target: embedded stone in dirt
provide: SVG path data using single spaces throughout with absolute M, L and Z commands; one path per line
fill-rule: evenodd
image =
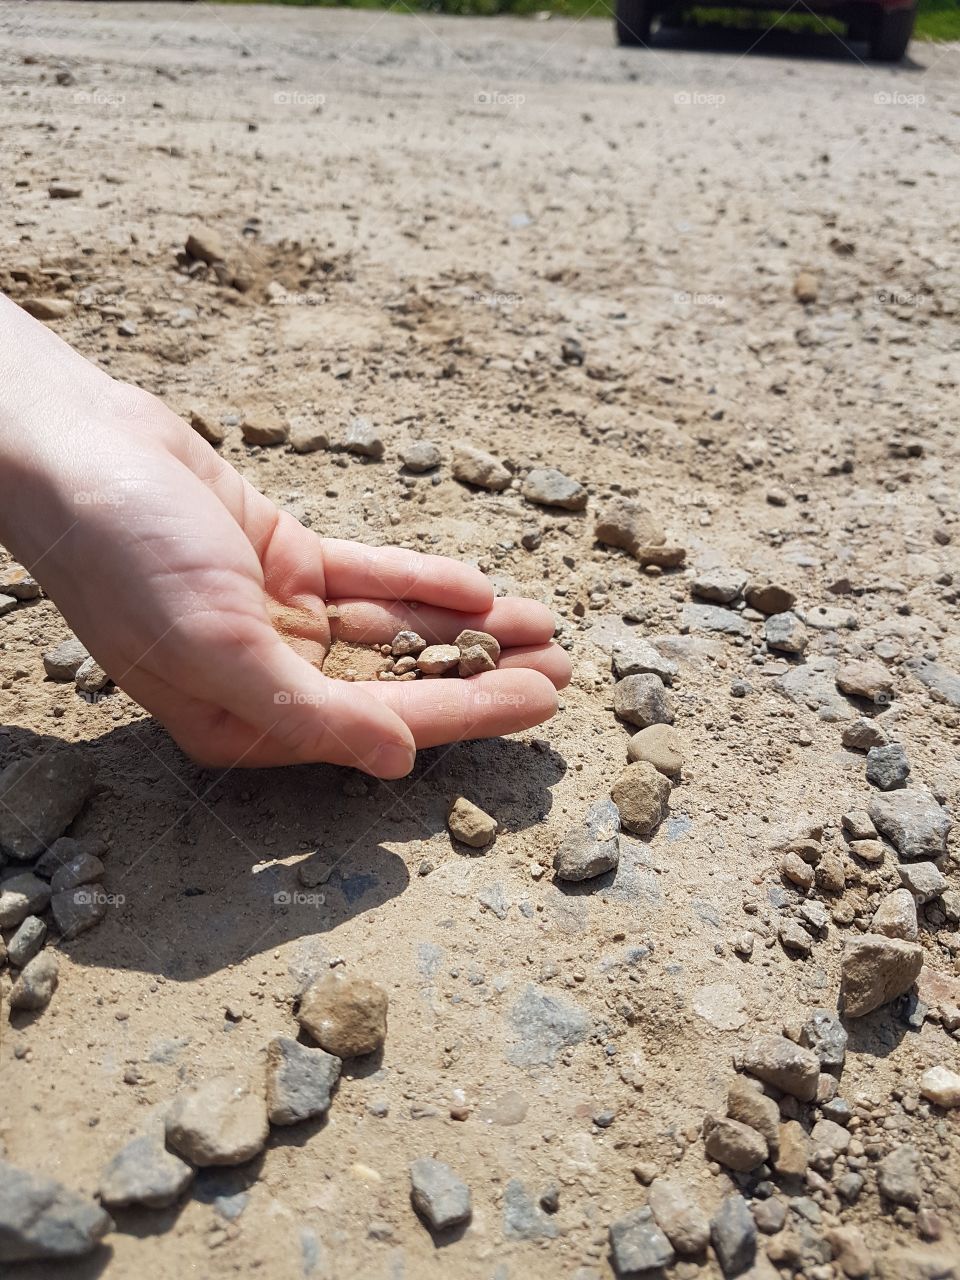
M 328 432 L 318 424 L 314 418 L 304 415 L 300 415 L 291 419 L 289 426 L 289 443 L 294 452 L 301 454 L 306 454 L 329 448 L 330 442 Z
M 429 645 L 418 656 L 416 662 L 417 667 L 424 676 L 438 676 L 446 674 L 458 666 L 460 658 L 460 650 L 454 645 Z
M 920 1078 L 919 1086 L 921 1094 L 931 1102 L 946 1109 L 960 1107 L 960 1074 L 944 1066 L 938 1065 L 927 1069 Z
M 241 1164 L 253 1158 L 264 1148 L 269 1132 L 266 1105 L 261 1094 L 252 1090 L 248 1084 L 231 1075 L 222 1075 L 187 1088 L 174 1099 L 165 1119 L 166 1144 L 199 1167 Z
M 910 765 L 903 745 L 897 741 L 884 746 L 871 748 L 867 754 L 866 771 L 866 780 L 882 791 L 889 791 L 904 787 L 910 772 Z
M 494 663 L 499 659 L 501 652 L 501 646 L 494 636 L 485 632 L 469 629 L 465 629 L 459 633 L 454 642 L 461 652 L 477 647 L 487 651 Z
M 38 916 L 30 915 L 23 920 L 7 945 L 7 957 L 11 966 L 22 969 L 41 949 L 47 933 L 47 926 Z
M 915 1209 L 919 1204 L 922 1192 L 920 1172 L 924 1162 L 923 1157 L 917 1147 L 906 1144 L 895 1148 L 881 1160 L 877 1168 L 877 1184 L 882 1195 L 892 1202 Z
M 751 635 L 750 624 L 737 612 L 722 606 L 708 604 L 688 603 L 683 606 L 681 613 L 681 627 L 686 630 L 700 630 L 740 635 L 746 637 Z
M 487 650 L 478 645 L 459 650 L 458 673 L 461 678 L 466 678 L 475 675 L 496 669 L 496 663 Z
M 542 1209 L 528 1192 L 520 1179 L 512 1178 L 508 1182 L 503 1194 L 503 1235 L 508 1239 L 536 1240 L 541 1239 L 554 1239 L 558 1234 L 558 1226 Z
M 865 934 L 846 943 L 841 963 L 843 1008 L 846 1017 L 862 1017 L 903 994 L 911 988 L 920 974 L 924 959 L 922 946 L 918 942 L 906 941 L 875 934 Z
M 628 765 L 612 788 L 610 794 L 619 811 L 622 827 L 633 834 L 643 836 L 653 832 L 666 815 L 671 788 L 670 782 L 649 761 L 636 761 Z
M 220 235 L 214 229 L 197 226 L 187 237 L 184 248 L 188 258 L 205 263 L 209 266 L 225 261 L 226 257 L 225 249 Z
M 57 986 L 59 971 L 59 962 L 55 952 L 46 949 L 38 954 L 25 965 L 12 989 L 10 996 L 10 1005 L 12 1009 L 33 1010 L 41 1010 L 48 1005 Z
M 440 1231 L 470 1220 L 472 1212 L 470 1188 L 461 1180 L 450 1166 L 432 1157 L 420 1157 L 410 1163 L 411 1199 L 414 1207 L 424 1218 L 433 1230 Z
M 614 710 L 618 717 L 641 728 L 656 724 L 673 724 L 674 712 L 672 702 L 660 677 L 651 673 L 628 676 L 614 686 Z
M 65 318 L 73 311 L 73 304 L 69 299 L 50 296 L 41 296 L 22 299 L 19 304 L 22 308 L 35 318 L 42 321 L 55 320 Z
M 766 615 L 786 613 L 792 610 L 797 598 L 793 592 L 779 584 L 766 580 L 756 583 L 752 583 L 747 586 L 744 593 L 747 604 L 752 608 Z
M 73 681 L 79 668 L 90 656 L 86 649 L 76 637 L 71 637 L 53 648 L 43 653 L 43 662 L 46 674 L 50 679 L 58 681 Z
M 918 936 L 918 921 L 916 904 L 912 895 L 907 889 L 902 888 L 887 895 L 881 902 L 870 925 L 870 932 L 909 941 L 916 941 Z
M 793 293 L 798 302 L 805 305 L 815 303 L 818 297 L 819 287 L 817 278 L 809 272 L 800 272 L 794 280 Z
M 376 460 L 382 459 L 386 448 L 378 431 L 369 420 L 363 417 L 357 417 L 349 423 L 344 439 L 344 449 L 348 452 L 360 456 L 364 456 Z
M 767 618 L 764 628 L 764 638 L 769 648 L 782 652 L 793 654 L 802 654 L 807 649 L 808 639 L 806 630 L 797 615 L 791 612 L 773 614 Z
M 609 1242 L 617 1274 L 625 1276 L 635 1274 L 653 1273 L 671 1265 L 675 1257 L 673 1246 L 655 1221 L 651 1208 L 647 1206 L 630 1211 L 609 1225 Z
M 702 599 L 722 604 L 731 603 L 742 593 L 747 583 L 747 575 L 742 570 L 723 566 L 715 566 L 704 569 L 697 573 L 692 582 L 691 589 L 694 595 Z
M 18 602 L 16 598 L 12 596 L 0 593 L 0 617 L 3 617 L 12 612 L 17 608 Z
M 90 793 L 96 776 L 96 769 L 89 756 L 79 750 L 52 750 L 39 758 L 25 758 L 15 761 L 0 773 L 0 851 L 15 860 L 24 861 L 33 858 L 62 833 L 77 814 Z
M 99 1200 L 109 1208 L 122 1208 L 131 1205 L 140 1205 L 155 1209 L 168 1207 L 176 1201 L 195 1176 L 193 1168 L 174 1154 L 166 1150 L 158 1135 L 141 1135 L 131 1140 L 111 1159 L 102 1172 L 98 1192 Z
M 819 1061 L 815 1053 L 794 1043 L 785 1037 L 776 1035 L 760 1035 L 750 1042 L 743 1051 L 743 1064 L 744 1070 L 780 1090 L 806 1102 L 812 1101 L 816 1096 L 820 1068 Z
M 598 542 L 624 550 L 635 556 L 639 550 L 663 546 L 665 542 L 665 534 L 656 519 L 638 502 L 628 499 L 617 499 L 607 505 L 598 517 L 594 532 Z
M 942 894 L 947 887 L 948 882 L 935 863 L 927 861 L 902 864 L 897 868 L 903 887 L 921 904 L 928 902 Z
M 441 461 L 441 454 L 436 445 L 430 442 L 420 441 L 410 445 L 401 453 L 403 464 L 409 471 L 419 474 L 432 470 L 439 466 Z
M 219 447 L 224 441 L 226 437 L 226 428 L 211 416 L 196 409 L 190 409 L 189 414 L 189 424 L 200 437 L 214 447 Z
M 815 876 L 814 868 L 796 852 L 790 852 L 785 855 L 780 864 L 781 875 L 790 882 L 804 889 L 809 889 L 814 884 Z
M 678 733 L 672 726 L 662 723 L 647 726 L 632 736 L 628 744 L 627 754 L 629 762 L 646 761 L 653 765 L 659 772 L 672 779 L 680 776 L 683 764 L 683 757 Z
M 63 940 L 70 940 L 96 926 L 105 916 L 108 903 L 107 896 L 98 884 L 84 884 L 53 894 L 50 903 L 54 919 Z
M 19 601 L 35 599 L 40 596 L 40 583 L 29 574 L 27 570 L 16 563 L 0 568 L 0 593 L 14 598 Z
M 515 1038 L 515 1042 L 508 1056 L 511 1063 L 520 1067 L 550 1066 L 563 1049 L 582 1042 L 591 1034 L 592 1024 L 587 1014 L 577 1006 L 545 991 L 530 983 L 524 989 L 511 1009 L 509 1019 Z
M 656 1178 L 649 1187 L 648 1204 L 658 1225 L 665 1234 L 678 1254 L 691 1257 L 700 1254 L 709 1241 L 709 1221 L 705 1213 L 693 1199 L 687 1188 L 677 1181 L 666 1178 Z
M 802 1125 L 797 1120 L 789 1120 L 780 1125 L 776 1156 L 774 1162 L 775 1171 L 789 1177 L 800 1178 L 806 1174 L 811 1154 L 811 1146 L 809 1138 Z
M 427 642 L 415 631 L 407 629 L 397 633 L 392 642 L 390 648 L 391 655 L 396 658 L 407 656 L 417 656 L 426 648 Z
M 631 638 L 614 644 L 611 652 L 613 673 L 618 680 L 641 674 L 655 674 L 666 684 L 670 684 L 679 669 L 678 664 L 673 660 L 662 655 L 651 643 L 643 638 Z
M 608 798 L 595 804 L 587 814 L 583 827 L 568 832 L 554 857 L 553 864 L 557 878 L 568 881 L 580 881 L 593 878 L 616 868 L 619 861 L 619 844 L 620 816 L 616 805 Z
M 867 751 L 874 747 L 886 745 L 888 739 L 885 729 L 878 722 L 865 718 L 860 718 L 844 726 L 842 733 L 842 743 L 845 747 L 856 750 Z
M 49 880 L 62 867 L 82 856 L 89 856 L 97 858 L 106 853 L 106 843 L 96 837 L 76 838 L 64 836 L 54 841 L 32 867 L 34 874 Z
M 885 795 L 872 798 L 868 807 L 869 816 L 879 831 L 890 840 L 902 858 L 909 860 L 938 860 L 946 854 L 946 841 L 952 825 L 950 816 L 928 792 L 912 789 L 905 789 Z
M 502 491 L 511 484 L 511 474 L 504 465 L 488 453 L 464 444 L 454 445 L 452 465 L 452 474 L 456 480 L 493 491 Z
M 461 796 L 453 801 L 447 816 L 447 827 L 456 839 L 473 848 L 483 848 L 492 842 L 498 829 L 498 822 L 473 803 Z
M 96 1202 L 67 1188 L 54 1180 L 31 1174 L 0 1158 L 0 1262 L 9 1263 L 44 1259 L 73 1258 L 89 1253 L 114 1226 L 112 1219 Z
M 803 611 L 802 618 L 807 625 L 823 630 L 857 629 L 858 625 L 857 617 L 852 611 L 836 607 L 826 606 L 816 606 Z
M 308 986 L 301 996 L 297 1017 L 301 1025 L 322 1048 L 337 1058 L 352 1058 L 372 1053 L 381 1048 L 386 1039 L 388 998 L 385 989 L 368 979 L 333 970 L 320 976 Z
M 737 1276 L 751 1268 L 756 1257 L 757 1229 L 744 1196 L 735 1192 L 724 1199 L 711 1221 L 711 1240 L 725 1278 Z
M 768 1158 L 768 1144 L 764 1137 L 750 1126 L 733 1119 L 707 1115 L 703 1123 L 705 1150 L 709 1157 L 728 1168 L 745 1173 L 755 1169 Z
M 524 477 L 521 487 L 521 494 L 528 501 L 550 507 L 556 507 L 573 511 L 583 510 L 587 503 L 587 491 L 583 485 L 553 468 L 534 468 Z
M 886 704 L 893 700 L 894 688 L 893 681 L 886 667 L 875 661 L 851 661 L 843 663 L 836 671 L 836 684 L 843 693 L 882 704 Z
M 841 820 L 843 828 L 853 840 L 864 840 L 877 838 L 877 831 L 865 810 L 858 809 L 849 811 L 843 814 Z
M 104 873 L 104 865 L 97 856 L 87 851 L 81 851 L 59 866 L 51 878 L 50 885 L 52 893 L 57 893 L 100 880 Z
M 813 1010 L 810 1016 L 801 1029 L 800 1040 L 801 1045 L 812 1050 L 817 1056 L 823 1071 L 839 1076 L 844 1066 L 848 1035 L 836 1014 L 826 1009 L 818 1008 Z
M 107 672 L 99 665 L 93 657 L 88 657 L 77 670 L 75 677 L 75 682 L 77 690 L 82 693 L 99 693 L 106 689 L 111 683 L 111 679 Z
M 243 439 L 246 444 L 264 447 L 281 445 L 287 441 L 289 432 L 288 424 L 276 413 L 265 412 L 253 417 L 245 417 L 241 424 L 241 431 Z
M 29 872 L 20 872 L 9 877 L 0 883 L 0 927 L 9 928 L 18 925 L 28 916 L 43 911 L 49 902 L 51 890 L 48 884 Z
M 884 845 L 879 839 L 871 840 L 852 840 L 848 846 L 850 853 L 873 865 L 882 862 L 884 857 Z
M 329 1109 L 332 1091 L 340 1076 L 342 1063 L 340 1058 L 320 1049 L 308 1048 L 290 1037 L 278 1036 L 268 1045 L 267 1056 L 266 1097 L 269 1121 L 277 1125 L 290 1125 L 325 1113 Z

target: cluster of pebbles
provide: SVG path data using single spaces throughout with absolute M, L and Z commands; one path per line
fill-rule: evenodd
M 428 679 L 449 676 L 464 678 L 495 669 L 500 655 L 500 645 L 494 636 L 482 631 L 467 629 L 460 632 L 452 644 L 430 644 L 413 630 L 401 630 L 390 644 L 380 645 L 379 650 L 384 662 L 376 674 L 380 681 Z

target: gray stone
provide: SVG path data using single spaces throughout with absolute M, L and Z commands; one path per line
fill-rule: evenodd
M 70 1190 L 54 1180 L 31 1174 L 0 1159 L 0 1263 L 24 1262 L 39 1259 L 74 1258 L 91 1252 L 114 1225 L 108 1214 L 94 1201 Z
M 683 630 L 697 630 L 738 635 L 749 637 L 751 632 L 749 623 L 737 612 L 720 606 L 707 604 L 688 603 L 683 606 L 681 613 L 681 626 Z
M 276 1125 L 290 1125 L 325 1113 L 329 1109 L 332 1091 L 340 1076 L 342 1063 L 341 1059 L 320 1049 L 307 1047 L 288 1037 L 279 1036 L 270 1042 L 267 1052 L 266 1096 L 269 1121 Z
M 518 1066 L 552 1065 L 561 1049 L 583 1042 L 590 1034 L 592 1027 L 590 1019 L 582 1009 L 544 991 L 529 983 L 524 989 L 510 1011 L 509 1022 L 516 1040 L 508 1055 L 510 1062 Z
M 870 925 L 870 932 L 914 942 L 918 936 L 918 922 L 916 902 L 908 889 L 902 888 L 885 896 L 879 905 Z
M 960 675 L 938 663 L 922 658 L 915 658 L 906 660 L 905 667 L 939 699 L 956 708 L 960 708 Z
M 919 1204 L 922 1191 L 920 1179 L 920 1170 L 923 1158 L 920 1151 L 914 1146 L 908 1144 L 896 1148 L 880 1161 L 877 1170 L 878 1187 L 882 1195 L 895 1203 L 915 1209 Z
M 704 1144 L 708 1157 L 737 1172 L 748 1172 L 756 1168 L 766 1160 L 769 1154 L 767 1141 L 761 1134 L 748 1125 L 734 1119 L 707 1115 L 703 1121 Z
M 396 634 L 391 644 L 391 655 L 395 658 L 410 656 L 416 657 L 426 648 L 427 642 L 416 632 L 406 628 Z
M 18 925 L 29 915 L 37 914 L 45 909 L 50 899 L 50 886 L 30 872 L 20 872 L 9 876 L 0 883 L 0 927 L 9 928 Z
M 464 444 L 454 445 L 452 468 L 452 475 L 459 481 L 494 491 L 502 491 L 511 484 L 511 474 L 504 465 L 488 453 Z
M 48 880 L 61 868 L 82 855 L 89 855 L 100 858 L 106 851 L 106 845 L 102 840 L 95 838 L 86 838 L 78 839 L 65 836 L 57 839 L 50 846 L 35 862 L 32 869 L 35 874 Z
M 869 815 L 876 827 L 894 846 L 902 858 L 909 860 L 937 860 L 945 856 L 947 839 L 952 823 L 948 814 L 928 792 L 911 788 L 871 798 L 868 808 Z
M 619 861 L 620 816 L 616 805 L 608 798 L 595 803 L 588 813 L 583 826 L 568 832 L 555 855 L 553 865 L 558 878 L 569 881 L 580 881 L 593 878 L 616 868 Z
M 383 441 L 379 433 L 369 421 L 362 417 L 357 417 L 351 421 L 347 428 L 344 439 L 344 449 L 348 452 L 378 460 L 383 457 L 385 450 Z
M 131 1140 L 108 1163 L 101 1175 L 98 1193 L 100 1201 L 110 1208 L 120 1208 L 132 1205 L 141 1205 L 151 1208 L 165 1208 L 174 1203 L 194 1178 L 194 1168 L 166 1149 L 158 1135 L 142 1135 Z
M 617 682 L 614 688 L 614 710 L 618 717 L 641 728 L 660 723 L 673 724 L 674 712 L 672 702 L 659 676 L 648 673 L 629 676 Z
M 803 654 L 808 646 L 807 633 L 799 617 L 791 612 L 772 615 L 767 618 L 764 628 L 764 637 L 768 648 L 792 654 Z
M 710 1226 L 708 1217 L 692 1197 L 687 1187 L 675 1180 L 664 1178 L 656 1178 L 649 1187 L 648 1203 L 656 1222 L 679 1255 L 688 1257 L 700 1254 L 709 1242 Z
M 775 687 L 791 700 L 816 712 L 821 720 L 828 723 L 837 723 L 854 719 L 854 713 L 847 699 L 840 694 L 835 685 L 836 659 L 815 657 L 793 667 L 775 682 Z
M 57 927 L 63 940 L 70 940 L 96 926 L 105 916 L 109 898 L 100 885 L 93 883 L 78 886 L 52 895 L 50 904 Z
M 941 895 L 947 887 L 947 880 L 934 862 L 924 861 L 898 865 L 898 870 L 902 885 L 908 890 L 919 903 L 924 904 Z
M 814 1052 L 823 1071 L 839 1076 L 844 1065 L 848 1035 L 836 1014 L 828 1009 L 815 1008 L 801 1028 L 800 1044 Z
M 863 751 L 868 751 L 872 748 L 886 745 L 888 740 L 885 728 L 875 720 L 861 717 L 844 726 L 842 733 L 842 745 L 848 748 Z
M 841 963 L 844 1010 L 847 1017 L 861 1017 L 901 995 L 911 988 L 919 975 L 923 964 L 923 950 L 920 944 L 869 933 L 847 941 Z
M 90 656 L 87 650 L 76 637 L 71 637 L 43 653 L 43 663 L 46 674 L 50 679 L 57 681 L 73 681 L 79 668 Z
M 812 943 L 810 934 L 796 919 L 783 920 L 778 929 L 778 936 L 782 946 L 787 950 L 806 956 L 810 954 L 812 949 Z
M 674 1249 L 667 1237 L 657 1224 L 652 1211 L 648 1206 L 630 1211 L 609 1226 L 609 1241 L 616 1271 L 620 1277 L 651 1272 L 671 1265 L 675 1257 Z
M 441 461 L 441 455 L 437 446 L 430 442 L 420 441 L 412 444 L 405 449 L 402 454 L 402 460 L 404 465 L 408 470 L 418 474 L 427 472 L 438 467 Z
M 412 1161 L 410 1167 L 411 1189 L 411 1199 L 415 1208 L 427 1221 L 433 1230 L 440 1231 L 470 1220 L 472 1212 L 470 1189 L 447 1164 L 430 1157 L 422 1157 Z
M 670 684 L 679 669 L 678 664 L 670 658 L 664 656 L 647 640 L 637 637 L 615 643 L 611 650 L 613 672 L 617 679 L 622 680 L 633 675 L 652 674 L 657 676 L 666 684 Z
M 57 838 L 75 817 L 91 792 L 96 775 L 96 769 L 89 756 L 79 749 L 50 750 L 38 757 L 16 760 L 0 773 L 0 851 L 15 860 L 23 861 L 32 859 Z
M 866 776 L 868 782 L 885 792 L 904 787 L 910 772 L 910 765 L 903 745 L 897 741 L 884 746 L 872 747 L 867 753 Z
M 587 491 L 583 485 L 553 468 L 534 468 L 524 477 L 521 487 L 521 494 L 527 500 L 541 505 L 575 511 L 583 510 L 587 502 Z
M 88 657 L 76 671 L 75 682 L 78 692 L 94 694 L 103 692 L 111 682 L 111 678 L 104 668 L 99 665 L 93 657 Z
M 772 1035 L 762 1035 L 753 1039 L 743 1051 L 743 1066 L 747 1072 L 802 1101 L 811 1101 L 815 1098 L 820 1070 L 819 1060 L 813 1051 L 796 1044 L 782 1036 Z
M 731 603 L 741 594 L 747 584 L 747 575 L 742 570 L 724 566 L 714 566 L 697 572 L 691 584 L 693 594 L 702 599 L 722 604 Z
M 757 1229 L 745 1199 L 735 1192 L 725 1198 L 711 1221 L 711 1240 L 725 1278 L 737 1276 L 753 1265 L 756 1255 Z
M 101 879 L 104 873 L 104 865 L 96 855 L 84 851 L 77 854 L 59 867 L 54 873 L 50 882 L 50 889 L 55 894 L 63 891 L 90 884 Z
M 17 609 L 18 603 L 16 597 L 0 593 L 0 617 L 3 617 Z
M 876 838 L 877 832 L 866 811 L 857 809 L 849 811 L 843 815 L 841 820 L 843 829 L 847 832 L 852 840 L 871 840 Z
M 810 1135 L 812 1144 L 815 1151 L 826 1150 L 836 1155 L 841 1154 L 847 1150 L 851 1140 L 851 1135 L 843 1126 L 829 1119 L 820 1119 L 814 1124 Z
M 22 969 L 41 949 L 47 933 L 47 926 L 38 916 L 30 915 L 24 919 L 7 945 L 7 953 L 10 965 Z
M 57 986 L 59 970 L 59 962 L 55 952 L 46 949 L 27 962 L 14 985 L 10 995 L 10 1008 L 32 1011 L 41 1010 L 48 1005 Z
M 196 1166 L 235 1165 L 249 1161 L 263 1149 L 269 1133 L 267 1111 L 263 1096 L 235 1077 L 223 1074 L 186 1089 L 175 1098 L 166 1116 L 165 1127 L 167 1144 Z
M 636 835 L 647 835 L 653 832 L 666 815 L 671 788 L 670 781 L 647 761 L 637 761 L 627 765 L 620 777 L 611 789 L 611 797 L 619 810 L 622 829 Z
M 554 1239 L 558 1234 L 558 1226 L 548 1215 L 544 1213 L 529 1195 L 520 1179 L 509 1179 L 504 1193 L 503 1228 L 505 1237 L 512 1239 L 534 1240 L 540 1238 Z

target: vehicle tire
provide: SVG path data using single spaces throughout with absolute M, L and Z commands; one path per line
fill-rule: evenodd
M 615 22 L 617 43 L 621 46 L 630 47 L 649 44 L 653 14 L 651 0 L 617 0 Z
M 873 30 L 870 42 L 870 54 L 874 60 L 884 62 L 899 62 L 905 54 L 911 38 L 917 11 L 912 8 L 888 11 L 880 14 Z

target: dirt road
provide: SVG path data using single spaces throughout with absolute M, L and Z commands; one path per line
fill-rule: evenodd
M 193 1081 L 228 1070 L 255 1076 L 274 1035 L 296 1035 L 292 1004 L 305 979 L 337 959 L 388 988 L 389 1030 L 382 1062 L 345 1072 L 326 1121 L 274 1132 L 265 1154 L 236 1169 L 206 1169 L 174 1209 L 118 1211 L 108 1244 L 82 1261 L 12 1267 L 20 1277 L 525 1277 L 608 1277 L 608 1224 L 646 1203 L 650 1178 L 669 1174 L 708 1217 L 738 1187 L 755 1208 L 774 1191 L 787 1226 L 765 1202 L 754 1274 L 838 1278 L 845 1263 L 837 1226 L 862 1230 L 870 1263 L 883 1278 L 956 1274 L 960 1176 L 957 1116 L 918 1100 L 920 1074 L 932 1064 L 960 1065 L 956 841 L 941 866 L 949 887 L 920 908 L 921 994 L 849 1023 L 848 1056 L 832 1112 L 783 1097 L 784 1120 L 840 1119 L 853 1141 L 793 1174 L 733 1175 L 705 1155 L 703 1116 L 723 1111 L 735 1057 L 759 1033 L 796 1035 L 813 1007 L 836 1009 L 842 953 L 900 881 L 890 846 L 877 864 L 851 854 L 840 818 L 878 796 L 840 734 L 865 707 L 836 690 L 837 659 L 881 662 L 894 691 L 866 709 L 910 757 L 910 784 L 955 807 L 960 789 L 958 573 L 958 48 L 914 46 L 914 64 L 880 69 L 828 42 L 797 58 L 661 38 L 651 51 L 616 51 L 609 25 L 249 7 L 21 4 L 2 7 L 3 288 L 19 300 L 48 295 L 72 303 L 53 327 L 110 372 L 227 426 L 222 452 L 268 495 L 320 532 L 464 556 L 555 609 L 576 673 L 553 723 L 514 739 L 426 752 L 411 779 L 375 786 L 335 768 L 218 776 L 193 767 L 120 692 L 92 705 L 44 675 L 40 654 L 67 634 L 52 601 L 24 602 L 0 621 L 0 766 L 62 740 L 86 744 L 100 780 L 73 833 L 104 838 L 108 910 L 100 927 L 62 946 L 59 989 L 42 1015 L 3 1017 L 0 1154 L 92 1195 L 104 1164 Z M 678 665 L 671 689 L 684 764 L 664 822 L 649 839 L 622 839 L 618 873 L 571 888 L 553 880 L 552 853 L 623 771 L 629 730 L 613 715 L 612 646 L 643 635 Z M 552 465 L 588 487 L 585 513 L 463 487 L 449 473 L 453 442 L 466 440 L 522 471 Z M 760 612 L 698 610 L 691 584 L 716 565 L 795 593 L 805 655 L 768 648 Z M 336 443 L 355 414 L 371 419 L 387 444 L 383 461 L 244 446 L 238 422 L 267 408 L 317 422 Z M 660 574 L 594 542 L 595 515 L 615 494 L 638 497 L 687 555 L 687 568 Z M 446 1160 L 472 1188 L 472 1225 L 437 1245 L 409 1205 L 408 1164 L 423 1154 Z M 784 881 L 782 831 L 804 821 L 824 834 L 803 856 L 841 859 L 842 891 Z M 497 842 L 480 857 L 452 847 L 444 816 L 461 793 L 499 820 Z M 206 227 L 224 240 L 230 278 L 185 270 L 184 241 Z M 881 1162 L 911 1147 L 921 1167 L 899 1202 L 877 1189 Z M 445 458 L 434 481 L 402 472 L 400 452 L 414 440 L 434 441 Z M 295 868 L 314 849 L 337 868 L 321 890 L 303 893 Z M 677 1277 L 721 1275 L 712 1249 L 672 1268 Z

